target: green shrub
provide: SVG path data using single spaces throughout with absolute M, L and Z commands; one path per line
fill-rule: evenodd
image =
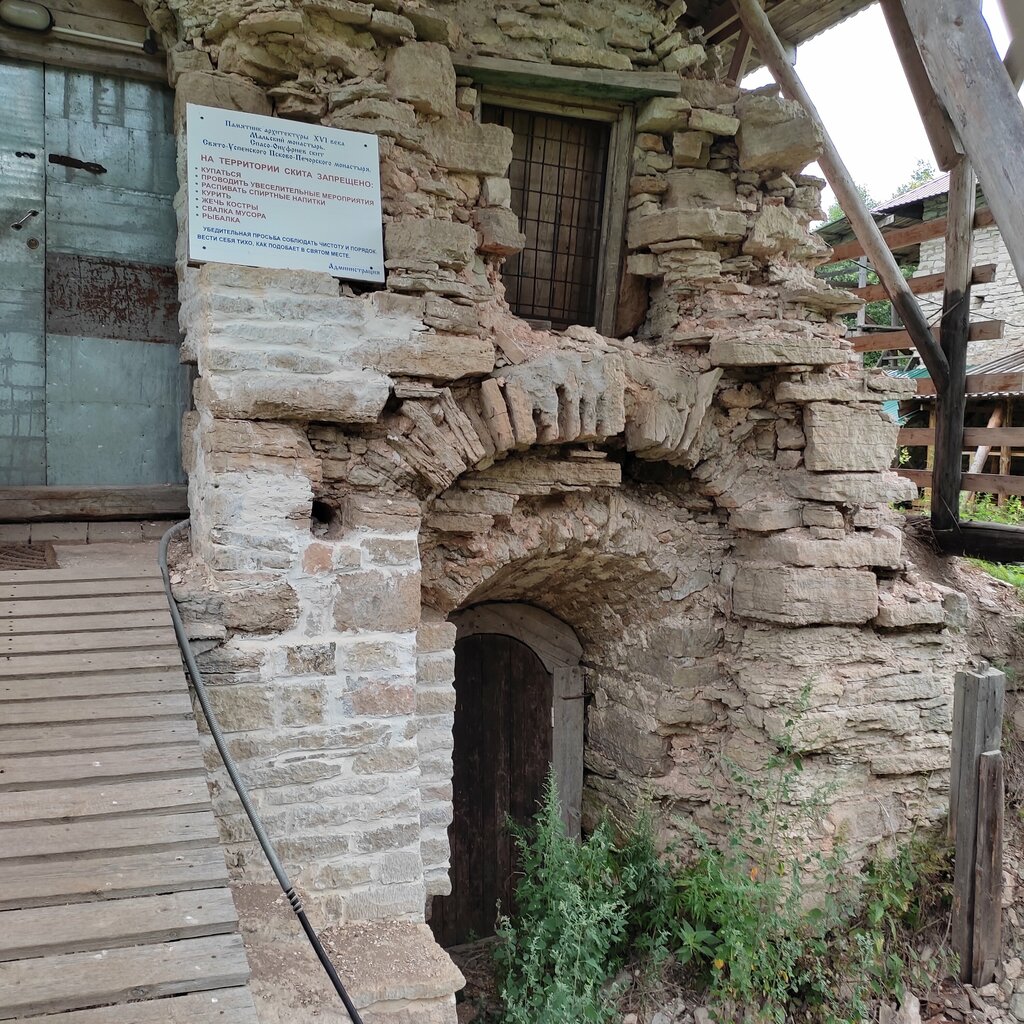
M 500 992 L 506 1024 L 560 1024 L 612 1021 L 616 1000 L 602 993 L 625 937 L 625 902 L 614 872 L 612 831 L 604 823 L 582 844 L 567 837 L 561 817 L 554 774 L 549 774 L 544 797 L 532 829 L 524 830 L 510 824 L 520 856 L 523 876 L 516 889 L 516 915 L 499 917 L 498 934 L 502 941 L 496 951 L 500 980 Z

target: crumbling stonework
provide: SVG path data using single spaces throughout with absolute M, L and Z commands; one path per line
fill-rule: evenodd
M 198 374 L 184 445 L 192 516 L 191 555 L 177 566 L 177 591 L 232 747 L 281 850 L 320 914 L 338 922 L 404 922 L 415 946 L 430 898 L 447 893 L 451 796 L 455 610 L 486 601 L 522 601 L 547 609 L 573 626 L 583 646 L 588 695 L 584 825 L 650 795 L 666 833 L 686 813 L 714 828 L 713 798 L 739 798 L 721 757 L 756 768 L 797 706 L 808 703 L 794 738 L 815 778 L 838 787 L 828 831 L 847 830 L 857 851 L 942 810 L 952 683 L 950 623 L 957 595 L 912 579 L 887 503 L 912 497 L 912 486 L 888 470 L 895 434 L 879 407 L 914 384 L 862 372 L 835 317 L 858 302 L 813 278 L 827 252 L 807 228 L 819 213 L 821 180 L 801 173 L 821 140 L 797 107 L 766 90 L 747 95 L 719 79 L 720 55 L 674 27 L 683 3 L 445 3 L 441 12 L 403 0 L 298 0 L 282 4 L 203 0 L 143 4 L 169 42 L 178 103 L 201 102 L 373 132 L 380 138 L 388 281 L 382 290 L 359 289 L 315 273 L 180 264 L 185 352 Z M 475 81 L 455 75 L 450 50 L 571 67 L 680 73 L 679 96 L 639 99 L 629 196 L 619 338 L 578 325 L 557 333 L 533 328 L 509 313 L 501 282 L 502 258 L 523 244 L 509 202 L 510 130 L 475 120 Z M 224 842 L 236 875 L 253 882 L 267 876 L 233 795 L 210 758 Z M 422 1005 L 375 990 L 380 1020 L 451 1020 L 451 1001 L 433 988 Z

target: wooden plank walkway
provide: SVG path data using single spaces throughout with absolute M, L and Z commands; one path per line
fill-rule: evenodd
M 249 971 L 209 797 L 196 724 L 155 560 L 155 546 L 140 547 L 140 558 L 63 569 L 0 572 L 0 1020 L 54 1024 L 258 1024 L 248 984 Z

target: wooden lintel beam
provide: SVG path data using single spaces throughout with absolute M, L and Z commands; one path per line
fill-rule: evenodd
M 880 0 L 883 13 L 910 89 L 916 104 L 938 167 L 944 171 L 949 171 L 957 164 L 963 154 L 963 149 L 949 116 L 935 94 L 929 79 L 900 0 Z
M 948 272 L 948 262 L 947 271 L 939 273 L 909 278 L 906 283 L 913 294 L 927 294 L 943 290 Z M 970 284 L 982 284 L 994 282 L 997 270 L 997 264 L 984 264 L 973 268 L 970 279 Z M 886 297 L 887 291 L 883 285 L 870 285 L 848 289 L 854 294 L 867 301 L 877 301 Z
M 0 487 L 0 522 L 22 522 L 64 520 L 102 520 L 183 518 L 188 515 L 187 489 L 185 485 L 142 485 L 118 487 Z
M 921 222 L 908 227 L 882 232 L 883 239 L 890 250 L 895 251 L 912 247 L 923 242 L 944 236 L 946 229 L 946 217 Z M 831 261 L 835 262 L 858 257 L 863 255 L 863 249 L 858 240 L 854 239 L 834 246 Z M 990 209 L 984 208 L 975 213 L 974 224 L 975 230 L 990 226 L 996 222 Z
M 978 395 L 1010 392 L 1015 393 L 1024 393 L 1024 373 L 1017 371 L 1001 373 L 975 374 L 966 375 L 964 389 L 964 395 Z M 935 382 L 927 377 L 917 380 L 916 395 L 925 397 L 936 395 Z
M 949 373 L 946 358 L 930 332 L 930 326 L 857 190 L 856 185 L 823 125 L 814 104 L 788 59 L 784 48 L 757 0 L 736 0 L 743 25 L 751 37 L 760 57 L 788 97 L 799 102 L 822 133 L 824 144 L 819 162 L 839 202 L 896 309 L 905 324 L 934 380 L 944 385 Z
M 938 96 L 952 120 L 985 193 L 1020 281 L 1024 284 L 1024 109 L 994 45 L 978 4 L 961 0 L 903 0 L 903 5 L 928 74 Z
M 896 350 L 914 348 L 908 331 L 903 330 L 897 331 L 885 331 L 853 337 L 853 350 L 857 353 Z M 990 320 L 970 324 L 968 342 L 1002 339 L 1004 331 L 1004 320 Z M 939 324 L 932 327 L 932 335 L 937 338 L 939 334 Z

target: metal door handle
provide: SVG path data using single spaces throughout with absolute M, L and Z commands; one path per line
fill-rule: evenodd
M 38 216 L 39 211 L 34 209 L 29 211 L 17 221 L 11 224 L 11 228 L 14 230 L 21 230 L 25 223 L 34 217 Z

